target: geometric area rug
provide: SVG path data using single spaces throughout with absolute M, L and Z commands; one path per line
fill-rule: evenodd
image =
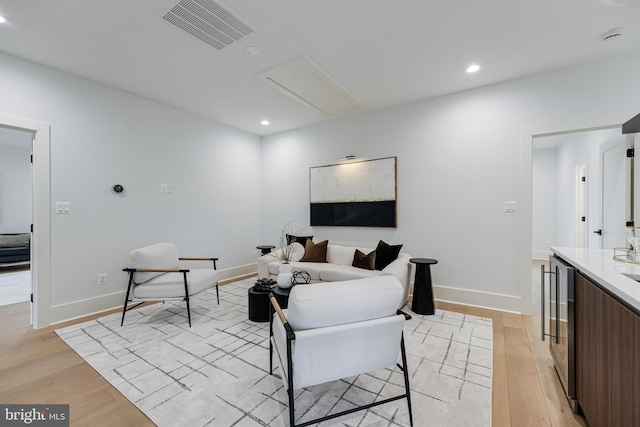
M 57 334 L 109 382 L 159 426 L 256 426 L 289 427 L 287 394 L 274 356 L 274 375 L 269 375 L 269 324 L 249 321 L 247 313 L 247 289 L 255 283 L 255 277 L 220 287 L 220 306 L 216 302 L 215 291 L 208 290 L 191 299 L 192 327 L 188 327 L 185 303 L 180 301 L 155 304 L 129 311 L 124 326 L 120 326 L 121 312 L 57 330 Z M 492 346 L 492 321 L 488 319 L 440 310 L 431 316 L 416 315 L 406 306 L 402 309 L 413 316 L 405 323 L 404 331 L 414 422 L 414 426 L 491 426 Z M 295 391 L 297 423 L 403 393 L 404 388 L 402 372 L 396 369 L 384 369 Z M 406 398 L 324 422 L 319 426 L 409 426 Z

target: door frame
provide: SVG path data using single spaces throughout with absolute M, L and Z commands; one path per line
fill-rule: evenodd
M 33 204 L 33 229 L 31 245 L 32 246 L 31 275 L 33 298 L 31 313 L 31 323 L 34 328 L 41 328 L 49 325 L 52 321 L 51 312 L 51 220 L 50 161 L 50 128 L 49 124 L 28 119 L 0 114 L 0 126 L 33 133 L 33 180 L 32 184 Z
M 588 247 L 587 230 L 587 222 L 589 218 L 587 218 L 587 201 L 588 193 L 586 177 L 587 173 L 587 166 L 585 162 L 581 162 L 575 165 L 574 170 L 574 213 L 575 233 L 574 235 L 575 247 L 580 248 L 584 248 Z M 585 221 L 581 220 L 583 216 L 587 219 Z
M 583 123 L 563 123 L 537 128 L 521 128 L 521 157 L 520 168 L 521 172 L 520 181 L 521 206 L 519 218 L 520 241 L 519 254 L 519 281 L 521 289 L 521 313 L 525 315 L 532 315 L 532 268 L 531 264 L 533 257 L 532 241 L 533 183 L 533 142 L 534 138 L 570 133 L 605 129 L 620 128 L 629 118 L 625 116 L 606 119 L 598 122 L 594 121 Z

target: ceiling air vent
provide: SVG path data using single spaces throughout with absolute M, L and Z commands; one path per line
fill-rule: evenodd
M 253 27 L 221 4 L 212 0 L 182 0 L 162 18 L 195 37 L 219 50 L 255 31 Z
M 258 79 L 297 101 L 316 109 L 328 116 L 351 112 L 365 108 L 364 104 L 314 63 L 308 57 L 302 57 L 257 75 Z

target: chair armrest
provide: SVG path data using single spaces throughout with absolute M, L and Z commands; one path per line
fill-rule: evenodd
M 142 269 L 130 268 L 126 268 L 122 270 L 128 272 L 160 272 L 167 273 L 171 272 L 178 273 L 183 273 L 191 271 L 188 269 Z
M 179 260 L 192 261 L 213 261 L 214 267 L 214 269 L 218 269 L 217 268 L 216 262 L 217 262 L 219 258 L 215 257 L 211 258 L 191 257 L 180 257 Z
M 287 333 L 287 337 L 290 341 L 295 339 L 295 334 L 289 323 L 272 291 L 269 294 L 269 299 L 271 304 L 278 316 Z

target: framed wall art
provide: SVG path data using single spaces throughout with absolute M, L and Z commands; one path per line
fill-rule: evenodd
M 360 160 L 310 168 L 309 176 L 310 188 L 310 226 L 353 226 L 376 227 L 397 227 L 397 157 L 388 157 L 378 159 Z

